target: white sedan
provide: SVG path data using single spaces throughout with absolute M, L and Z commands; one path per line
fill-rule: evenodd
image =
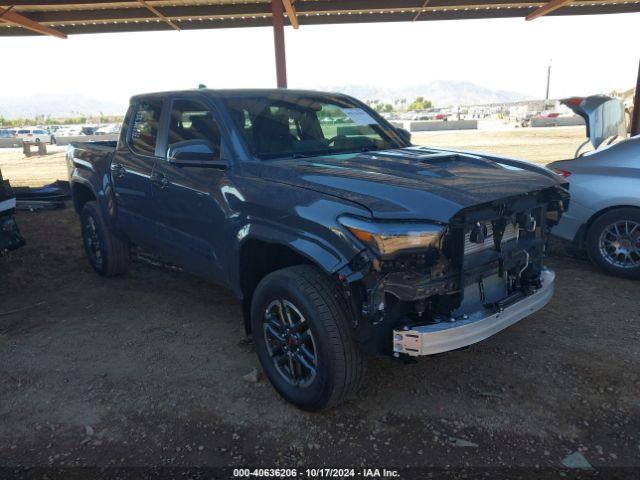
M 23 142 L 44 143 L 51 143 L 51 136 L 46 130 L 35 128 L 26 128 L 24 129 L 19 129 L 17 132 L 16 137 L 22 139 Z

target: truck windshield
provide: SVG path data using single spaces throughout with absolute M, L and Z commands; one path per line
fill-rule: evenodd
M 299 158 L 326 155 L 343 154 L 403 147 L 403 143 L 391 125 L 378 121 L 369 110 L 342 97 L 324 96 L 301 96 L 283 92 L 283 94 L 231 97 L 224 100 L 238 127 L 255 156 L 261 159 L 287 158 Z

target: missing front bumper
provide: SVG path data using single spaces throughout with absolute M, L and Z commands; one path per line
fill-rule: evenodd
M 393 330 L 393 354 L 405 354 L 411 356 L 420 356 L 436 354 L 461 348 L 481 341 L 516 323 L 527 316 L 544 307 L 552 298 L 554 290 L 555 274 L 549 270 L 544 270 L 541 274 L 542 287 L 534 293 L 496 313 L 487 315 L 486 311 L 478 311 L 461 320 L 414 327 L 408 330 Z

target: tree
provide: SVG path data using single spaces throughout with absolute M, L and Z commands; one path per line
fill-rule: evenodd
M 422 96 L 418 96 L 413 102 L 409 104 L 408 109 L 409 110 L 425 110 L 432 107 L 433 105 L 431 101 L 426 99 Z

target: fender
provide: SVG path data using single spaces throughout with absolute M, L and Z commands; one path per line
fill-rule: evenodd
M 91 191 L 97 202 L 104 216 L 111 225 L 116 225 L 116 205 L 110 177 L 109 167 L 111 160 L 111 155 L 99 159 L 93 158 L 91 162 L 75 156 L 77 150 L 79 150 L 80 157 L 87 153 L 81 149 L 76 149 L 73 144 L 68 148 L 67 160 L 74 207 L 79 215 L 81 204 L 74 194 L 74 185 L 81 185 Z
M 247 223 L 236 232 L 237 241 L 234 245 L 234 251 L 231 257 L 238 260 L 230 266 L 229 285 L 238 298 L 243 298 L 240 276 L 241 270 L 240 261 L 242 249 L 248 242 L 255 240 L 284 247 L 305 258 L 329 275 L 334 274 L 348 264 L 351 259 L 360 251 L 348 242 L 344 242 L 340 245 L 331 244 L 321 237 L 313 235 L 308 232 L 302 232 L 280 225 L 255 222 Z

